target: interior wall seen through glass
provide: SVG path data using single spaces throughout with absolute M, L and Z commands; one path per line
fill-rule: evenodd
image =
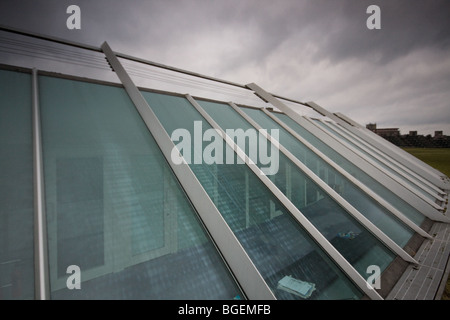
M 185 98 L 148 92 L 141 92 L 170 136 L 174 137 L 173 133 L 181 129 L 191 137 L 189 142 L 185 147 L 191 146 L 193 154 L 184 150 L 184 155 L 190 155 L 190 167 L 220 212 L 275 295 L 279 299 L 357 299 L 361 297 L 361 293 L 318 245 L 314 242 L 280 202 L 245 164 L 238 164 L 235 154 L 232 163 L 226 161 L 222 164 L 195 163 L 194 158 L 197 151 L 197 159 L 204 160 L 201 153 L 206 149 L 212 140 L 219 142 L 221 138 L 213 135 L 210 141 L 198 140 L 198 135 L 203 136 L 211 127 Z M 282 283 L 293 279 L 306 289 L 303 295 L 290 292 Z M 222 144 L 222 151 L 225 156 L 230 149 L 226 144 Z M 182 139 L 173 142 L 178 146 Z
M 244 297 L 211 240 L 204 229 L 189 201 L 174 176 L 156 143 L 123 88 L 57 78 L 41 76 L 39 80 L 42 121 L 51 288 L 52 299 L 230 299 Z M 81 290 L 69 289 L 67 285 L 67 268 L 72 265 L 79 266 L 81 274 Z
M 0 70 L 0 300 L 7 299 L 34 299 L 34 263 L 33 198 L 33 158 L 32 131 L 31 74 L 4 70 Z

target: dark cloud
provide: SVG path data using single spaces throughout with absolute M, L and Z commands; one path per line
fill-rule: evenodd
M 385 63 L 409 53 L 414 50 L 425 47 L 433 47 L 439 49 L 448 49 L 450 44 L 450 20 L 448 16 L 450 5 L 450 1 L 412 1 L 404 0 L 386 1 L 347 1 L 344 9 L 334 28 L 337 30 L 325 45 L 324 49 L 330 49 L 323 55 L 330 56 L 336 60 L 346 59 L 355 57 L 364 58 L 372 56 L 376 53 L 380 53 L 378 63 Z M 365 27 L 366 20 L 369 15 L 360 14 L 371 4 L 378 4 L 381 10 L 381 30 L 370 30 Z
M 132 0 L 128 1 L 110 0 L 0 0 L 0 23 L 98 46 L 105 40 L 117 51 L 241 83 L 257 82 L 270 91 L 305 101 L 315 100 L 332 111 L 340 111 L 360 122 L 378 122 L 390 124 L 418 125 L 422 124 L 428 128 L 435 124 L 450 132 L 449 106 L 450 96 L 447 92 L 450 82 L 450 0 L 285 0 L 279 1 L 257 0 L 230 1 L 194 0 L 177 1 L 157 0 Z M 82 30 L 68 30 L 65 25 L 68 16 L 65 11 L 69 4 L 78 4 L 82 11 Z M 367 7 L 374 4 L 381 8 L 381 30 L 366 29 Z

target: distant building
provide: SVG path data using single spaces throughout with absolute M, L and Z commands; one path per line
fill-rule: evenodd
M 377 127 L 376 123 L 370 123 L 366 125 L 366 128 L 374 132 L 376 132 Z
M 443 134 L 443 130 L 435 131 L 433 138 L 430 133 L 426 136 L 418 134 L 418 131 L 414 130 L 409 132 L 408 134 L 400 135 L 399 128 L 377 128 L 376 123 L 370 123 L 366 125 L 366 128 L 370 130 L 394 144 L 401 147 L 410 147 L 433 148 L 450 148 L 450 137 Z
M 376 132 L 379 135 L 384 137 L 388 137 L 399 136 L 400 134 L 399 128 L 380 128 L 382 129 L 377 129 Z
M 366 128 L 374 132 L 383 137 L 396 137 L 400 136 L 400 133 L 399 128 L 377 128 L 377 127 L 376 123 L 371 123 L 366 125 Z

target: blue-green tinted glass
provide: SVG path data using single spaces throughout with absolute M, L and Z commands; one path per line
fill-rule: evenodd
M 224 160 L 224 164 L 207 164 L 204 160 L 212 143 L 218 142 L 217 152 L 222 147 L 223 158 L 230 152 L 235 155 L 231 149 L 217 136 L 209 141 L 203 138 L 211 127 L 185 98 L 146 92 L 142 93 L 168 133 L 173 139 L 180 128 L 189 134 L 190 144 L 183 144 L 183 140 L 174 139 L 175 144 L 181 149 L 182 143 L 185 149 L 191 148 L 190 158 L 188 150 L 180 150 L 186 158 L 191 168 L 261 274 L 278 299 L 297 299 L 301 298 L 318 299 L 359 299 L 361 294 L 356 288 L 307 234 L 272 193 L 268 190 L 254 173 L 244 164 L 238 164 L 235 156 L 231 162 Z M 291 294 L 283 284 L 290 276 L 300 281 L 303 287 L 311 289 L 312 295 Z
M 420 212 L 397 196 L 384 186 L 378 182 L 338 153 L 319 139 L 305 129 L 285 114 L 273 113 L 277 117 L 292 129 L 315 147 L 340 166 L 345 170 L 388 202 L 394 207 L 419 226 L 426 219 Z
M 31 74 L 0 70 L 0 77 L 0 299 L 34 299 L 33 222 L 33 177 L 32 132 L 31 81 Z
M 355 141 L 353 141 L 343 135 L 335 129 L 318 120 L 313 120 L 314 122 L 332 135 L 349 144 L 354 148 L 363 154 L 383 168 L 388 174 L 396 177 L 402 180 L 417 192 L 421 194 L 432 201 L 436 200 L 436 194 L 432 195 L 420 186 L 416 184 L 416 180 L 406 173 L 400 173 L 392 168 L 382 161 L 373 156 Z M 403 170 L 397 169 L 401 172 Z M 386 162 L 390 163 L 389 161 Z
M 61 299 L 79 298 L 86 299 L 231 299 L 242 295 L 212 242 L 206 233 L 154 140 L 123 89 L 110 86 L 40 76 L 43 141 L 51 284 L 52 298 Z M 67 273 L 67 268 L 72 265 L 79 266 L 81 274 L 81 290 L 67 288 L 67 281 L 72 287 L 76 282 L 76 272 Z
M 271 175 L 270 179 L 336 248 L 360 273 L 364 278 L 369 265 L 378 265 L 382 271 L 391 263 L 395 256 L 368 231 L 348 213 L 282 153 L 278 152 L 278 160 L 275 156 L 271 159 L 278 162 L 278 169 L 275 174 Z M 256 130 L 229 106 L 205 101 L 198 102 L 223 129 L 231 129 Z M 309 159 L 308 163 L 316 173 L 324 178 L 327 173 L 323 164 L 315 157 Z M 255 155 L 264 154 L 264 150 L 258 149 L 257 152 L 247 152 L 248 156 L 261 168 L 265 166 Z M 256 149 L 259 144 L 258 137 L 265 141 L 267 140 L 263 137 L 255 134 L 256 139 L 247 142 L 246 145 Z M 270 128 L 267 133 L 279 135 L 279 128 Z M 353 234 L 352 241 L 343 241 L 349 234 Z M 279 142 L 284 146 L 284 140 L 282 135 Z M 311 156 L 305 153 L 305 157 Z M 252 109 L 256 112 L 263 112 Z
M 280 143 L 332 188 L 367 218 L 399 245 L 403 247 L 407 243 L 414 233 L 414 232 L 369 196 L 363 191 L 357 187 L 344 176 L 332 167 L 316 154 L 294 137 L 286 130 L 263 112 L 259 110 L 255 110 L 246 108 L 241 109 L 262 127 L 268 129 L 279 129 Z
M 410 178 L 417 182 L 418 181 L 420 183 L 416 176 L 413 175 L 409 169 L 395 159 L 392 158 L 379 149 L 371 145 L 363 140 L 352 132 L 350 128 L 346 128 L 336 123 L 328 122 L 329 126 L 335 131 L 341 135 L 347 135 L 347 139 L 360 146 L 362 146 L 363 150 L 367 147 L 375 154 L 388 163 L 389 163 L 405 176 Z M 435 192 L 430 194 L 437 194 L 436 189 Z

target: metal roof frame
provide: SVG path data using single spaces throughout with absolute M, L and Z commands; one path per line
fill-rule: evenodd
M 207 227 L 217 246 L 220 250 L 245 293 L 251 299 L 275 299 L 274 295 L 245 251 L 198 180 L 186 162 L 176 165 L 171 160 L 171 154 L 174 144 L 158 119 L 121 64 L 117 57 L 106 42 L 102 44 L 102 49 L 111 65 L 114 69 L 129 96 L 157 143 L 186 193 L 189 197 L 204 224 Z
M 212 127 L 220 132 L 224 140 L 235 152 L 242 161 L 250 168 L 266 187 L 270 190 L 303 228 L 341 269 L 352 281 L 362 291 L 369 297 L 374 300 L 381 300 L 383 299 L 354 268 L 317 229 L 285 195 L 278 188 L 259 168 L 231 138 L 226 133 L 212 118 L 188 93 L 186 97 L 194 107 L 206 120 Z M 276 145 L 277 141 L 271 141 Z
M 313 102 L 305 103 L 275 95 L 265 91 L 254 83 L 245 85 L 216 78 L 115 52 L 105 42 L 99 47 L 92 46 L 0 25 L 0 30 L 66 45 L 104 54 L 148 128 L 196 210 L 202 222 L 207 228 L 217 247 L 247 296 L 252 299 L 275 299 L 275 296 L 255 266 L 186 162 L 175 166 L 170 160 L 171 151 L 174 145 L 164 128 L 122 65 L 118 58 L 124 59 L 252 91 L 263 100 L 272 104 L 311 133 L 345 157 L 359 166 L 368 174 L 382 184 L 386 185 L 398 196 L 413 206 L 424 215 L 433 220 L 449 223 L 450 219 L 438 211 L 444 208 L 425 199 L 417 199 L 417 194 L 407 185 L 391 178 L 385 169 L 374 166 L 376 170 L 366 163 L 371 164 L 367 156 L 361 156 L 354 148 L 333 136 L 308 118 L 304 118 L 278 99 L 282 99 L 308 107 L 336 122 L 331 124 L 319 119 L 319 121 L 343 136 L 349 137 L 360 145 L 370 148 L 372 154 L 398 172 L 394 164 L 400 166 L 424 188 L 431 192 L 430 188 L 440 195 L 448 196 L 443 190 L 450 190 L 450 185 L 443 174 L 388 142 L 349 118 L 339 113 L 331 113 Z M 38 70 L 32 69 L 33 152 L 34 184 L 35 257 L 35 298 L 40 299 L 50 299 L 50 291 L 43 172 L 38 85 Z M 307 232 L 350 279 L 358 287 L 372 299 L 383 299 L 367 282 L 273 183 L 245 154 L 189 94 L 184 96 L 216 130 L 222 131 L 224 140 L 280 201 Z M 395 243 L 279 143 L 266 132 L 263 136 L 273 143 L 292 162 L 349 213 L 391 250 L 405 261 L 415 264 L 419 263 Z M 415 224 L 390 204 L 356 179 L 298 135 L 294 135 L 291 128 L 290 133 L 358 187 L 421 236 L 432 239 L 430 235 Z M 233 102 L 228 104 L 255 128 L 262 128 L 237 107 Z M 288 131 L 289 127 L 264 108 L 260 109 Z M 437 195 L 436 200 L 441 201 L 446 200 Z M 339 150 L 344 145 L 344 151 Z
M 282 111 L 293 120 L 335 150 L 342 156 L 362 169 L 373 178 L 383 185 L 387 186 L 390 190 L 402 199 L 413 206 L 424 215 L 435 221 L 450 222 L 450 219 L 443 215 L 438 211 L 440 207 L 436 204 L 430 204 L 419 198 L 414 194 L 389 176 L 386 172 L 382 171 L 368 163 L 334 137 L 328 134 L 322 129 L 313 124 L 302 116 L 254 83 L 246 84 L 250 88 L 255 91 L 255 94 L 265 101 L 268 102 Z

